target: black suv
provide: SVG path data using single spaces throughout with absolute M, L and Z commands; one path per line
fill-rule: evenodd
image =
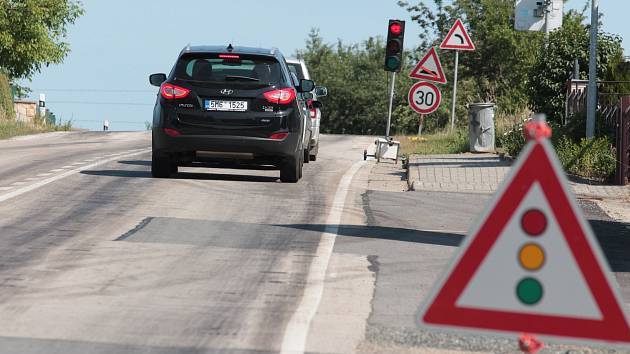
M 311 130 L 305 98 L 305 93 L 313 91 L 315 84 L 309 80 L 298 81 L 296 76 L 290 73 L 284 57 L 277 49 L 266 49 L 225 46 L 189 46 L 183 50 L 169 76 L 162 74 L 150 75 L 150 84 L 161 87 L 154 110 L 152 138 L 152 176 L 165 178 L 176 172 L 180 165 L 193 166 L 211 162 L 228 161 L 256 165 L 272 165 L 280 168 L 280 177 L 283 182 L 296 182 L 301 178 L 305 152 L 311 139 Z

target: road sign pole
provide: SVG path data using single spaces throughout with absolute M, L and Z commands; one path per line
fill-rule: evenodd
M 595 129 L 596 113 L 598 93 L 597 86 L 597 38 L 599 15 L 599 0 L 592 0 L 591 22 L 590 39 L 589 77 L 587 105 L 586 139 L 590 139 L 594 137 Z
M 424 114 L 421 114 L 420 116 L 419 123 L 418 136 L 420 137 L 422 134 L 422 132 L 424 124 Z
M 458 73 L 458 69 L 459 51 L 455 50 L 455 67 L 453 85 L 453 96 L 452 100 L 451 119 L 451 132 L 453 132 L 455 127 L 455 121 L 456 113 L 455 111 L 456 107 L 457 89 Z
M 393 103 L 393 99 L 395 86 L 396 72 L 392 72 L 391 79 L 391 87 L 389 99 L 389 103 L 388 118 L 386 132 L 386 137 L 389 138 L 390 134 L 391 119 L 392 115 Z

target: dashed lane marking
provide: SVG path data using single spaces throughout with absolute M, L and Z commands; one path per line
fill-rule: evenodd
M 0 187 L 0 191 L 5 191 L 13 189 L 13 187 Z
M 46 177 L 51 175 L 54 173 L 41 173 L 37 175 L 35 176 L 37 177 Z
M 55 172 L 66 171 L 35 183 L 25 186 L 4 194 L 0 195 L 0 202 L 3 202 L 26 193 L 33 191 L 39 188 L 54 182 L 78 173 L 84 170 L 90 169 L 98 166 L 104 164 L 115 161 L 119 158 L 122 157 L 126 158 L 150 152 L 152 149 L 139 149 L 128 151 L 121 156 L 102 160 L 94 163 L 69 170 L 59 169 L 57 171 L 53 170 L 50 172 Z M 17 182 L 12 185 L 21 185 L 27 182 Z

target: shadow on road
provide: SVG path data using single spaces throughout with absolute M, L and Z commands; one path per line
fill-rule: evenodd
M 630 226 L 629 224 L 606 220 L 589 220 L 595 234 L 613 272 L 630 272 Z
M 419 243 L 446 246 L 459 246 L 465 236 L 457 234 L 399 228 L 370 226 L 352 225 L 339 225 L 338 235 L 341 236 L 388 240 Z M 320 224 L 290 224 L 288 225 L 274 225 L 274 226 L 290 228 L 309 231 L 325 232 L 328 225 Z
M 118 161 L 118 163 L 128 165 L 148 166 L 151 166 L 151 161 L 143 160 L 125 160 L 121 161 Z
M 216 180 L 227 181 L 250 182 L 277 182 L 279 177 L 248 175 L 224 174 L 210 173 L 202 173 L 180 172 L 171 176 L 170 179 L 189 180 Z M 127 178 L 152 178 L 150 171 L 126 170 L 87 170 L 85 171 L 81 171 L 81 174 L 96 176 L 103 176 Z

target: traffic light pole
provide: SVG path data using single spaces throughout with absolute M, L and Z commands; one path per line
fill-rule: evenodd
M 456 105 L 457 92 L 458 70 L 459 52 L 457 49 L 455 52 L 455 69 L 454 73 L 453 94 L 452 102 L 451 115 L 451 132 L 453 132 L 455 128 L 455 123 L 456 111 L 455 113 Z
M 395 86 L 396 72 L 394 71 L 391 76 L 391 88 L 389 98 L 389 103 L 388 118 L 386 132 L 386 137 L 389 138 L 390 134 L 391 119 L 392 115 L 393 103 L 393 99 Z

